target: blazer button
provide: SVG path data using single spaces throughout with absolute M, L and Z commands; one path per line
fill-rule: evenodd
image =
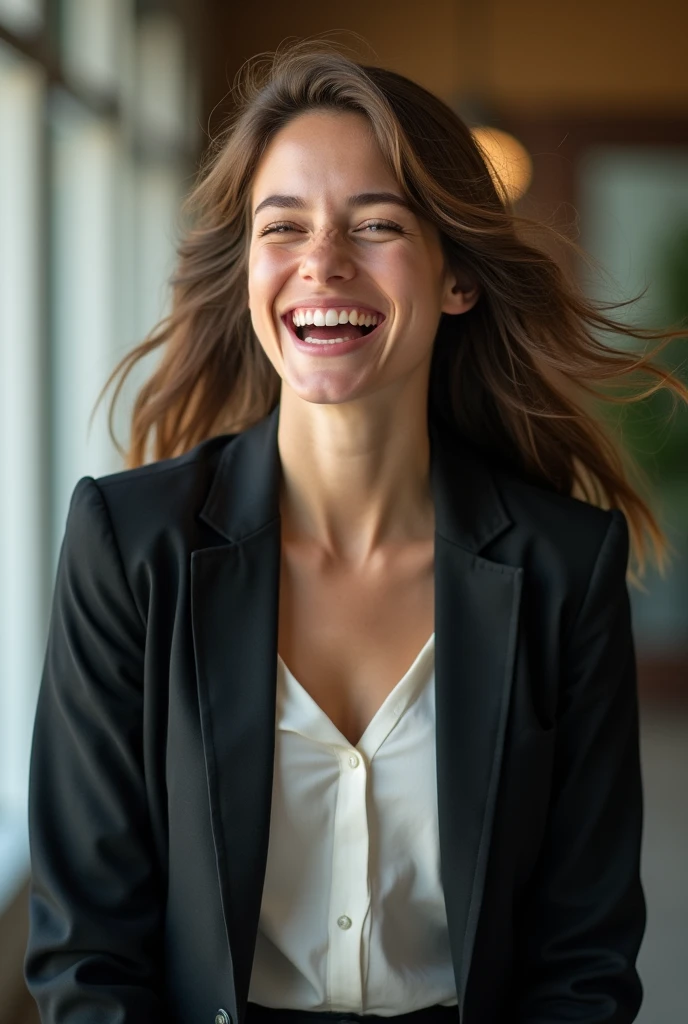
M 231 1024 L 231 1018 L 225 1009 L 220 1008 L 217 1012 L 214 1020 L 214 1024 Z

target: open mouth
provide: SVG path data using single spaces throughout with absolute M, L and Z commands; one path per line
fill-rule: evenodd
M 359 327 L 352 324 L 340 324 L 338 328 L 332 328 L 333 338 L 336 334 L 343 337 L 349 335 L 353 338 L 363 338 L 369 334 L 373 334 L 376 328 L 380 327 L 381 321 L 377 324 L 373 324 L 369 327 Z M 308 333 L 312 325 L 308 324 L 304 327 L 298 327 L 292 320 L 292 327 L 296 336 L 300 341 L 304 341 L 308 337 Z
M 329 327 L 332 339 L 339 338 L 345 338 L 352 341 L 361 340 L 374 332 L 387 320 L 382 314 L 378 314 L 379 319 L 377 324 L 368 326 L 360 325 L 353 325 L 349 323 Z M 313 325 L 295 325 L 291 314 L 286 314 L 282 318 L 288 330 L 301 342 L 314 333 Z M 330 339 L 321 338 L 322 344 L 327 344 Z

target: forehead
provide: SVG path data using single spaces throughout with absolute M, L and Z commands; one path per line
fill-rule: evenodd
M 296 117 L 272 138 L 260 160 L 254 176 L 252 191 L 253 207 L 271 192 L 291 192 L 309 200 L 315 200 L 330 193 L 343 192 L 369 191 L 373 188 L 398 190 L 395 176 L 385 160 L 366 117 L 354 112 L 310 111 Z

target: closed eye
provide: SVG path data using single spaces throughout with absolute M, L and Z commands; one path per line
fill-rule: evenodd
M 390 221 L 374 221 L 363 226 L 362 230 L 366 228 L 376 227 L 385 230 L 391 230 L 400 233 L 404 233 L 404 229 L 399 225 Z
M 403 228 L 394 222 L 383 220 L 369 222 L 361 227 L 358 231 L 367 230 L 373 228 L 377 230 L 371 232 L 375 235 L 379 231 L 391 230 L 401 234 L 405 233 Z M 288 222 L 277 222 L 262 229 L 259 233 L 259 237 L 272 233 L 284 233 L 291 230 L 299 230 L 296 227 Z

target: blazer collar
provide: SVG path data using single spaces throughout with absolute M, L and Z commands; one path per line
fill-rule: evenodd
M 279 494 L 280 464 L 277 437 L 280 407 L 279 402 L 270 414 L 246 431 L 236 436 L 224 449 L 200 518 L 233 543 L 241 542 L 279 517 Z M 476 554 L 511 524 L 489 465 L 468 443 L 429 419 L 429 432 L 431 455 L 431 487 L 434 500 L 437 535 Z

